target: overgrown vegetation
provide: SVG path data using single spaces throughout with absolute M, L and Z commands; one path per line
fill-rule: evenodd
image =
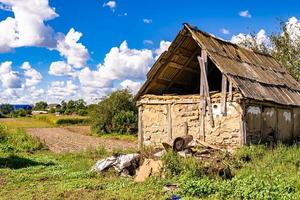
M 31 152 L 45 148 L 44 147 L 44 145 L 37 140 L 27 135 L 23 128 L 16 128 L 12 129 L 0 124 L 0 152 L 12 153 L 25 152 Z
M 41 114 L 39 115 L 34 115 L 33 118 L 38 120 L 42 121 L 55 125 L 73 125 L 75 124 L 80 125 L 84 125 L 89 124 L 89 120 L 90 121 L 88 117 L 80 116 L 65 116 L 67 115 L 56 116 L 52 114 Z
M 137 128 L 137 108 L 134 101 L 131 93 L 126 89 L 120 90 L 113 92 L 108 96 L 107 96 L 91 111 L 90 115 L 92 126 L 92 130 L 96 133 L 112 133 L 110 132 L 127 133 L 134 132 Z
M 250 200 L 281 199 L 300 199 L 300 148 L 296 146 L 289 147 L 280 145 L 271 151 L 263 146 L 255 146 L 243 147 L 232 156 L 221 152 L 212 162 L 202 161 L 192 157 L 183 158 L 172 152 L 168 152 L 163 158 L 165 169 L 165 178 L 152 177 L 143 183 L 135 183 L 131 177 L 125 177 L 121 176 L 113 170 L 100 174 L 89 171 L 96 161 L 120 151 L 108 152 L 103 148 L 93 151 L 75 153 L 55 154 L 45 150 L 44 146 L 38 141 L 26 135 L 23 129 L 17 128 L 10 128 L 0 125 L 0 196 L 4 199 L 170 199 L 172 193 L 163 189 L 166 184 L 178 184 L 178 188 L 173 193 L 186 199 L 246 199 Z M 230 169 L 231 177 L 226 176 L 217 169 L 226 170 L 227 165 Z

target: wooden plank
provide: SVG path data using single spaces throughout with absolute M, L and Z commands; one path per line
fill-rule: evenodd
M 143 148 L 143 142 L 144 138 L 143 127 L 142 114 L 143 110 L 142 106 L 139 106 L 138 109 L 138 148 L 141 149 Z
M 221 112 L 223 116 L 226 116 L 226 100 L 227 96 L 226 98 L 227 92 L 227 78 L 223 73 L 222 75 L 222 84 L 221 99 Z
M 212 111 L 211 98 L 210 100 L 209 87 L 207 77 L 207 72 L 206 72 L 207 70 L 206 69 L 207 63 L 205 63 L 205 60 L 207 60 L 207 57 L 206 59 L 202 58 L 202 64 L 199 65 L 202 66 L 201 69 L 203 71 L 203 75 L 204 91 L 204 96 L 205 96 L 208 108 L 209 115 L 210 121 L 211 128 L 212 127 L 214 127 L 214 123 Z M 203 54 L 201 55 L 206 55 L 206 52 L 205 54 L 201 53 Z M 206 107 L 203 108 L 206 109 Z
M 206 108 L 205 110 L 206 105 L 206 101 L 204 97 L 204 91 L 203 70 L 201 69 L 201 65 L 202 61 L 200 62 L 199 58 L 201 58 L 202 57 L 197 57 L 198 59 L 200 69 L 200 96 L 199 113 L 199 121 L 200 125 L 199 132 L 199 139 L 203 138 L 203 141 L 205 141 L 205 116 Z
M 170 142 L 172 139 L 172 119 L 171 108 L 171 104 L 168 104 L 167 109 L 167 115 L 168 121 L 167 128 L 168 138 Z
M 232 91 L 233 87 L 232 81 L 229 80 L 229 101 L 232 101 L 233 97 Z

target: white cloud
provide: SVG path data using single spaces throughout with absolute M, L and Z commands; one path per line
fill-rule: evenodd
M 103 7 L 109 7 L 114 13 L 116 6 L 116 1 L 112 1 L 114 0 L 110 1 L 109 1 L 103 4 Z
M 70 76 L 74 77 L 76 75 L 74 71 L 73 72 L 73 68 L 70 65 L 63 61 L 55 61 L 50 64 L 50 67 L 48 72 L 50 75 L 59 76 Z
M 49 6 L 48 0 L 28 0 L 24 1 L 18 0 L 1 0 L 1 9 L 5 9 L 14 13 L 14 17 L 8 17 L 0 22 L 0 52 L 5 52 L 9 51 L 14 48 L 18 47 L 31 46 L 42 46 L 51 48 L 55 47 L 56 43 L 54 37 L 54 33 L 53 29 L 49 26 L 45 25 L 44 22 L 52 19 L 58 16 L 55 12 L 55 10 Z
M 153 45 L 154 44 L 152 40 L 145 40 L 144 39 L 143 44 L 148 45 Z
M 120 83 L 120 86 L 125 89 L 126 88 L 132 91 L 133 94 L 136 94 L 142 85 L 142 82 L 137 82 L 127 79 Z
M 110 52 L 105 55 L 104 63 L 99 65 L 99 72 L 103 78 L 109 77 L 113 80 L 118 79 L 126 79 L 128 78 L 143 79 L 151 66 L 153 62 L 153 54 L 151 50 L 145 49 L 140 50 L 136 49 L 132 49 L 128 48 L 128 45 L 126 41 L 123 41 L 120 47 L 113 47 Z
M 287 31 L 289 34 L 292 41 L 295 41 L 300 38 L 300 21 L 295 17 L 291 17 L 286 23 L 286 27 Z
M 224 28 L 220 29 L 220 32 L 226 35 L 230 34 L 230 31 L 228 29 Z
M 21 65 L 21 69 L 25 70 L 24 71 L 24 76 L 26 77 L 25 81 L 25 85 L 26 87 L 30 87 L 34 86 L 38 84 L 42 81 L 43 78 L 41 74 L 37 70 L 33 69 L 29 63 L 30 62 L 24 62 L 22 66 Z
M 47 92 L 48 96 L 50 99 L 61 100 L 68 98 L 75 98 L 76 94 L 77 94 L 78 86 L 73 83 L 73 81 L 69 80 L 67 81 L 57 81 L 51 82 Z
M 249 12 L 248 10 L 243 10 L 245 11 L 241 11 L 239 12 L 239 16 L 247 18 L 251 18 L 252 16 Z
M 57 49 L 60 53 L 60 55 L 65 57 L 66 58 L 69 65 L 71 65 L 76 68 L 81 68 L 86 66 L 86 63 L 89 58 L 89 54 L 88 51 L 84 45 L 77 42 L 81 39 L 82 33 L 75 31 L 72 27 L 69 32 L 68 32 L 66 36 L 58 40 Z
M 20 88 L 22 87 L 22 83 L 21 78 L 19 73 L 12 70 L 12 63 L 11 61 L 7 61 L 2 63 L 1 62 L 0 69 L 0 80 L 4 88 Z
M 152 19 L 150 19 L 144 18 L 143 21 L 145 24 L 151 24 L 152 23 Z
M 99 70 L 93 71 L 90 68 L 86 67 L 79 72 L 79 75 L 78 75 L 81 86 L 91 88 L 109 88 L 113 87 L 113 82 L 112 84 L 113 79 L 108 76 L 103 75 Z
M 263 45 L 269 48 L 271 48 L 271 44 L 270 39 L 266 34 L 266 31 L 263 29 L 261 29 L 257 34 L 253 36 L 249 34 L 240 33 L 237 35 L 233 35 L 231 39 L 231 42 L 235 43 L 239 45 L 247 43 L 248 44 L 251 46 L 252 45 Z
M 158 58 L 163 52 L 167 51 L 169 47 L 171 44 L 171 42 L 169 41 L 162 40 L 160 43 L 160 44 L 159 48 L 154 51 L 154 52 L 156 55 L 155 59 L 159 59 Z

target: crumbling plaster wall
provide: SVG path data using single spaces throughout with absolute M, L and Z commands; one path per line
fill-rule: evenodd
M 199 138 L 200 123 L 199 118 L 199 107 L 200 99 L 199 95 L 164 96 L 148 95 L 144 95 L 140 100 L 138 104 L 142 107 L 141 118 L 142 122 L 143 142 L 144 145 L 151 145 L 160 146 L 162 142 L 167 142 L 179 136 L 184 135 L 185 124 L 187 124 L 187 133 L 195 138 Z M 211 96 L 212 109 L 214 124 L 214 128 L 210 124 L 210 118 L 207 110 L 206 112 L 205 121 L 205 142 L 215 145 L 234 146 L 240 145 L 243 141 L 240 127 L 241 125 L 241 108 L 237 100 L 240 96 L 239 94 L 233 95 L 232 100 L 228 97 L 226 109 L 228 114 L 224 117 L 221 113 L 221 98 L 219 93 L 216 94 Z

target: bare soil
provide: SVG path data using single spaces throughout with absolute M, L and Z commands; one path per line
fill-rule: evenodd
M 50 150 L 56 153 L 68 152 L 72 152 L 90 149 L 95 149 L 98 147 L 103 147 L 107 149 L 107 150 L 120 149 L 136 148 L 136 143 L 128 141 L 109 139 L 100 138 L 95 136 L 91 136 L 85 135 L 68 130 L 64 128 L 27 128 L 26 130 L 28 134 L 39 139 L 39 140 L 47 145 Z

